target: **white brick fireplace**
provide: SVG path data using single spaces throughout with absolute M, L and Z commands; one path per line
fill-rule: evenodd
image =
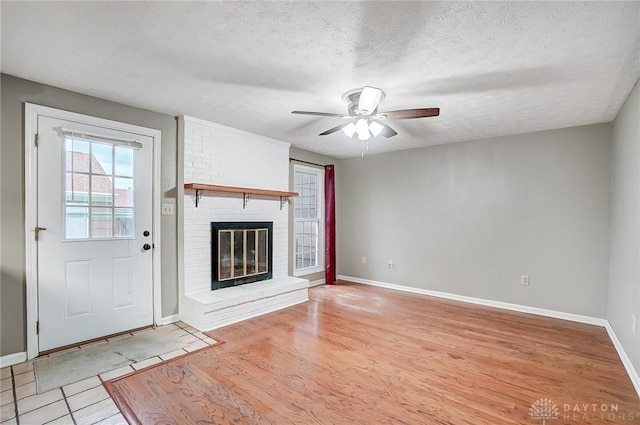
M 200 330 L 209 330 L 308 300 L 308 281 L 288 276 L 288 203 L 281 206 L 280 198 L 254 195 L 248 199 L 245 208 L 242 194 L 204 191 L 196 207 L 195 203 L 196 195 L 194 190 L 185 189 L 183 203 L 183 281 L 180 287 L 180 314 L 183 321 Z M 181 135 L 184 148 L 183 163 L 184 167 L 183 182 L 284 191 L 288 191 L 289 153 L 290 144 L 190 117 L 184 115 L 181 119 Z M 211 291 L 211 222 L 273 222 L 273 279 Z

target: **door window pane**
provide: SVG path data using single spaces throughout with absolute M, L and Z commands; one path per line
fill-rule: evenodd
M 85 207 L 66 207 L 65 226 L 65 235 L 66 239 L 83 239 L 89 237 L 89 210 Z
M 109 208 L 91 208 L 91 237 L 94 238 L 113 237 L 113 216 L 112 218 L 113 209 Z
M 65 238 L 74 240 L 96 238 L 127 238 L 134 237 L 135 210 L 134 205 L 134 188 L 135 182 L 134 171 L 135 149 L 118 146 L 104 142 L 95 142 L 67 137 L 64 144 L 65 149 L 64 162 L 65 173 L 64 178 L 65 222 Z
M 127 178 L 117 177 L 114 179 L 115 191 L 115 206 L 133 207 L 133 178 Z
M 65 171 L 89 173 L 90 171 L 90 165 L 89 142 L 72 139 L 66 139 L 65 144 Z
M 111 206 L 113 203 L 113 188 L 112 177 L 105 176 L 93 175 L 91 178 L 91 204 L 98 206 Z
M 113 174 L 113 145 L 104 143 L 91 143 L 91 151 L 92 155 L 91 162 L 91 172 L 94 174 Z
M 134 156 L 134 150 L 131 148 L 116 146 L 115 149 L 115 170 L 114 174 L 120 176 L 127 176 L 132 177 L 134 164 L 133 160 Z
M 114 237 L 130 237 L 134 235 L 133 208 L 116 208 L 114 211 Z
M 89 204 L 89 175 L 87 174 L 74 173 L 66 172 L 65 193 L 65 199 L 69 205 L 85 205 Z

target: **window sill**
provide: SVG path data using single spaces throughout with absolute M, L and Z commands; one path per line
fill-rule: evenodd
M 314 267 L 316 268 L 311 268 L 298 270 L 294 270 L 293 275 L 296 277 L 300 277 L 312 274 L 318 273 L 322 273 L 326 270 L 325 269 L 324 267 Z

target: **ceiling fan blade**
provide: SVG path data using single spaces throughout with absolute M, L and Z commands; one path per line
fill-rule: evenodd
M 360 114 L 365 115 L 371 115 L 377 108 L 382 96 L 382 90 L 378 88 L 373 87 L 365 86 L 360 94 L 358 104 L 358 109 Z
M 417 109 L 410 109 L 393 111 L 389 111 L 380 113 L 380 115 L 384 116 L 388 119 L 408 119 L 430 117 L 439 116 L 440 110 L 439 108 L 419 108 Z
M 342 124 L 325 131 L 324 132 L 319 134 L 321 136 L 328 135 L 338 131 L 350 124 L 350 122 L 349 122 Z
M 397 133 L 394 129 L 383 123 L 379 123 L 384 127 L 383 129 L 380 133 L 383 137 L 388 138 L 392 137 L 398 134 Z
M 318 116 L 335 117 L 340 118 L 344 117 L 344 114 L 327 113 L 321 112 L 301 111 L 293 111 L 290 113 L 294 114 L 311 115 Z

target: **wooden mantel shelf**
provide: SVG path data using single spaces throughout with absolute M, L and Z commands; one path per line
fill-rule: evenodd
M 203 191 L 233 193 L 239 193 L 243 195 L 243 208 L 245 208 L 251 195 L 255 195 L 280 197 L 281 209 L 286 201 L 291 197 L 297 197 L 299 193 L 293 192 L 262 189 L 250 188 L 226 186 L 195 183 L 185 183 L 183 188 L 197 191 L 196 192 L 195 205 L 198 206 Z

